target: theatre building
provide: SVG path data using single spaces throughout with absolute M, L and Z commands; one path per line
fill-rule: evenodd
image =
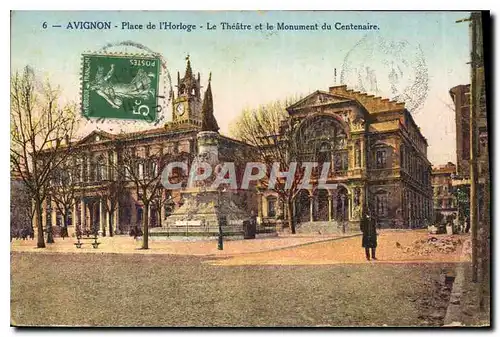
M 298 228 L 313 228 L 325 232 L 339 228 L 354 230 L 359 229 L 359 222 L 363 212 L 369 212 L 377 218 L 380 227 L 413 228 L 423 226 L 425 218 L 431 219 L 433 215 L 433 192 L 431 184 L 431 165 L 427 157 L 427 142 L 404 104 L 349 89 L 345 85 L 330 87 L 328 91 L 316 91 L 287 108 L 289 119 L 286 124 L 292 125 L 301 149 L 299 156 L 301 161 L 330 162 L 327 184 L 336 184 L 336 188 L 322 189 L 313 183 L 311 188 L 300 190 L 295 197 L 293 214 L 298 223 Z M 274 191 L 262 191 L 259 196 L 259 215 L 264 222 L 275 222 L 286 218 L 287 210 Z

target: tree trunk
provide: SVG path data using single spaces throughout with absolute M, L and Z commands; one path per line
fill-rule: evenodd
M 69 214 L 70 210 L 68 209 L 66 209 L 64 213 L 63 224 L 62 230 L 61 233 L 62 238 L 64 239 L 64 235 L 68 235 L 69 238 L 68 226 L 69 222 Z
M 37 248 L 46 248 L 45 244 L 43 232 L 42 213 L 42 207 L 41 202 L 36 200 L 35 203 L 35 214 L 37 225 Z
M 149 235 L 148 231 L 149 219 L 149 204 L 145 203 L 144 205 L 143 222 L 143 242 L 142 249 L 148 249 L 148 241 Z
M 47 243 L 51 244 L 54 243 L 53 231 L 52 216 L 52 210 L 50 213 L 50 217 L 51 221 L 47 223 L 50 223 L 50 225 L 48 225 L 46 229 L 47 231 Z M 57 220 L 57 217 L 56 218 Z
M 113 224 L 112 226 L 113 220 L 113 215 L 114 217 L 113 212 L 114 214 L 113 210 L 111 210 L 108 212 L 108 216 L 109 232 L 109 236 L 112 237 L 113 235 Z
M 68 227 L 69 219 L 69 210 L 66 209 L 64 213 L 63 227 L 66 228 Z
M 295 223 L 295 221 L 293 211 L 293 198 L 289 197 L 287 201 L 287 210 L 289 226 L 291 230 L 291 234 L 296 234 Z

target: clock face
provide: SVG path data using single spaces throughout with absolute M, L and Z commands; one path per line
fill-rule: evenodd
M 185 112 L 185 105 L 181 103 L 182 104 L 178 104 L 176 108 L 176 111 L 179 116 L 182 116 Z

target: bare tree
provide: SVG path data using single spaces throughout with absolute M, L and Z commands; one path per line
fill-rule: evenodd
M 124 148 L 120 152 L 120 158 L 118 161 L 119 168 L 118 169 L 123 180 L 132 184 L 135 188 L 138 199 L 142 202 L 143 208 L 142 224 L 143 228 L 143 240 L 142 249 L 149 249 L 149 211 L 154 199 L 158 197 L 159 191 L 164 188 L 161 182 L 162 171 L 166 163 L 168 158 L 172 160 L 171 156 L 164 154 L 162 147 L 148 147 L 140 150 L 139 152 L 137 148 Z
M 304 175 L 304 170 L 301 164 L 303 150 L 298 131 L 298 124 L 288 115 L 286 108 L 301 98 L 297 97 L 276 101 L 251 109 L 244 109 L 230 131 L 234 137 L 255 147 L 254 158 L 248 158 L 264 163 L 267 169 L 266 176 L 260 183 L 262 188 L 270 188 L 269 182 L 273 165 L 278 164 L 280 172 L 294 170 L 295 174 L 290 186 L 286 186 L 285 181 L 278 179 L 276 183 L 271 189 L 277 193 L 282 202 L 287 205 L 287 214 L 288 224 L 292 234 L 296 232 L 293 210 L 293 204 Z M 296 165 L 294 169 L 291 165 Z
M 42 84 L 38 84 L 32 71 L 28 66 L 21 73 L 17 72 L 11 77 L 11 104 L 10 119 L 11 139 L 10 158 L 11 170 L 21 178 L 34 202 L 35 216 L 38 231 L 37 238 L 37 247 L 45 248 L 42 219 L 42 204 L 46 198 L 48 191 L 50 177 L 60 164 L 65 161 L 69 152 L 69 141 L 73 136 L 76 129 L 76 104 L 59 105 L 59 91 L 53 88 L 48 81 Z M 48 238 L 51 239 L 51 231 L 47 231 Z
M 72 213 L 72 209 L 76 202 L 75 198 L 77 193 L 81 167 L 77 161 L 79 154 L 74 149 L 67 149 L 67 157 L 65 161 L 61 162 L 57 168 L 53 169 L 51 176 L 49 188 L 49 197 L 54 201 L 57 210 L 63 217 L 63 230 L 67 231 L 67 227 L 69 223 L 69 216 L 72 214 L 72 220 L 75 224 L 75 216 L 77 215 Z

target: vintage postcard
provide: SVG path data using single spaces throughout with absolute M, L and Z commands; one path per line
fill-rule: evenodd
M 490 183 L 488 130 L 490 54 L 484 53 L 491 39 L 490 12 L 415 11 L 11 11 L 10 136 L 11 326 L 18 327 L 405 327 L 490 327 Z

